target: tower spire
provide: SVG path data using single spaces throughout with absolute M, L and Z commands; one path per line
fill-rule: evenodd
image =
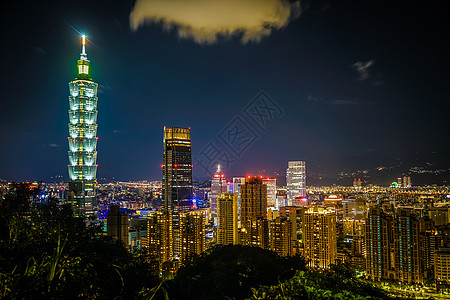
M 91 80 L 90 76 L 89 75 L 89 61 L 87 57 L 86 48 L 86 36 L 82 34 L 81 41 L 81 49 L 80 58 L 77 63 L 78 69 L 78 75 L 77 79 L 90 80 Z
M 85 35 L 82 35 L 82 50 L 81 54 L 84 55 L 86 55 L 85 48 L 86 43 L 86 39 Z

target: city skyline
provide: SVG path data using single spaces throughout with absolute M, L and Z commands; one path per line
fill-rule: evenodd
M 93 77 L 99 80 L 100 107 L 99 124 L 99 177 L 134 180 L 159 178 L 161 159 L 160 143 L 162 126 L 192 127 L 193 160 L 212 142 L 233 157 L 234 162 L 226 171 L 229 177 L 266 172 L 268 176 L 282 178 L 286 162 L 290 160 L 306 160 L 311 171 L 319 172 L 334 165 L 347 169 L 349 157 L 364 158 L 377 157 L 380 162 L 417 154 L 438 155 L 448 164 L 448 140 L 445 135 L 445 112 L 450 108 L 444 80 L 448 62 L 442 58 L 447 49 L 440 45 L 439 31 L 446 23 L 436 2 L 425 8 L 431 16 L 422 18 L 422 8 L 395 6 L 388 8 L 376 2 L 344 4 L 321 1 L 313 4 L 303 1 L 299 14 L 256 41 L 242 42 L 242 35 L 216 39 L 215 43 L 203 43 L 191 38 L 179 37 L 176 30 L 166 31 L 158 24 L 145 24 L 130 30 L 130 13 L 138 9 L 131 3 L 108 3 L 108 12 L 98 13 L 106 3 L 89 3 L 91 10 L 86 12 L 83 4 L 56 3 L 48 5 L 48 13 L 42 6 L 31 4 L 29 11 L 34 11 L 4 37 L 13 45 L 2 49 L 10 75 L 5 82 L 5 101 L 0 120 L 5 143 L 0 152 L 0 178 L 10 180 L 38 180 L 68 174 L 61 163 L 67 155 L 65 143 L 67 120 L 62 112 L 68 110 L 64 86 L 74 75 L 75 50 L 81 32 L 86 32 L 95 67 Z M 230 149 L 224 142 L 222 131 L 237 120 L 246 124 L 255 135 L 246 149 Z M 248 107 L 259 94 L 262 90 L 279 108 L 278 113 L 263 127 L 252 119 Z M 20 9 L 16 4 L 8 2 L 3 25 L 12 23 L 12 16 Z M 194 178 L 210 178 L 194 161 Z M 36 20 L 39 15 L 48 16 L 41 23 Z M 383 19 L 383 26 L 378 26 L 377 19 Z

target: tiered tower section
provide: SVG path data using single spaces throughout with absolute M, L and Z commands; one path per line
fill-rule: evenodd
M 91 216 L 96 214 L 96 196 L 95 192 L 97 164 L 96 165 L 97 153 L 96 148 L 98 139 L 97 134 L 97 104 L 98 100 L 97 95 L 98 84 L 93 82 L 89 74 L 89 68 L 90 62 L 85 51 L 86 41 L 85 35 L 82 38 L 82 49 L 79 60 L 77 61 L 78 71 L 78 75 L 75 80 L 69 83 L 69 138 L 68 136 L 69 150 L 68 152 L 69 160 L 68 170 L 69 174 L 69 201 L 77 214 L 82 215 Z

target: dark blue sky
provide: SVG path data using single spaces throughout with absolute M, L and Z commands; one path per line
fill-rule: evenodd
M 302 12 L 299 18 L 257 43 L 242 44 L 239 37 L 221 39 L 213 45 L 200 45 L 189 39 L 180 39 L 175 30 L 167 31 L 157 24 L 141 26 L 135 33 L 129 27 L 129 16 L 135 1 L 67 1 L 28 4 L 10 1 L 2 7 L 2 61 L 3 65 L 0 127 L 3 138 L 0 149 L 0 178 L 11 180 L 39 180 L 60 174 L 67 178 L 68 82 L 74 79 L 80 50 L 77 30 L 86 33 L 89 39 L 87 51 L 90 60 L 93 80 L 100 85 L 98 126 L 98 177 L 107 176 L 122 180 L 151 179 L 160 180 L 161 174 L 163 125 L 192 127 L 193 156 L 199 159 L 214 146 L 232 162 L 226 172 L 227 177 L 264 172 L 270 176 L 278 172 L 283 177 L 288 160 L 307 160 L 312 170 L 324 158 L 377 155 L 391 158 L 418 152 L 448 152 L 449 140 L 448 114 L 450 106 L 450 97 L 448 88 L 449 50 L 446 44 L 448 21 L 440 1 L 430 1 L 419 6 L 394 4 L 386 5 L 378 1 L 326 1 L 302 2 Z M 263 131 L 243 110 L 263 90 L 281 111 L 267 119 Z M 237 154 L 224 144 L 222 130 L 232 128 L 237 120 L 255 135 Z M 205 174 L 194 159 L 194 176 L 200 178 Z

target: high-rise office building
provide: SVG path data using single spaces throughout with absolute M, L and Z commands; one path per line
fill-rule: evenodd
M 275 207 L 276 203 L 277 191 L 277 179 L 275 178 L 263 178 L 263 184 L 266 184 L 267 186 L 267 205 Z
M 301 206 L 300 198 L 306 197 L 306 165 L 305 161 L 288 161 L 288 167 L 286 171 L 287 195 L 287 199 L 291 205 L 297 206 Z
M 302 224 L 302 229 L 303 237 L 302 237 L 304 249 L 304 256 L 308 261 L 310 267 L 329 268 L 330 265 L 335 263 L 337 255 L 336 224 L 336 214 L 334 209 L 330 208 L 326 209 L 322 207 L 315 206 L 310 208 L 304 212 L 304 218 Z
M 76 214 L 90 216 L 96 216 L 96 179 L 97 163 L 96 165 L 97 153 L 96 149 L 97 143 L 97 92 L 98 84 L 92 81 L 89 68 L 90 62 L 87 58 L 86 49 L 86 39 L 84 35 L 82 38 L 82 47 L 80 58 L 77 62 L 78 70 L 78 74 L 74 81 L 69 82 L 69 135 L 68 139 L 69 149 L 68 153 L 69 161 L 68 169 L 69 177 L 69 190 L 68 201 L 73 207 Z
M 227 183 L 224 175 L 220 168 L 220 165 L 218 165 L 218 168 L 214 175 L 214 176 L 211 182 L 211 202 L 210 200 L 211 214 L 212 218 L 216 218 L 217 216 L 217 205 L 218 197 L 220 193 L 226 193 L 227 191 Z
M 285 217 L 278 217 L 271 221 L 270 222 L 270 230 L 269 234 L 270 238 L 270 250 L 271 250 L 277 253 L 281 256 L 292 256 L 294 253 L 293 234 L 293 230 L 294 224 L 289 218 Z
M 173 240 L 172 219 L 172 215 L 170 211 L 157 211 L 152 213 L 147 216 L 147 236 L 146 243 L 142 245 L 148 248 L 149 254 L 155 257 L 161 266 L 162 263 L 166 262 L 171 260 L 173 256 Z
M 217 218 L 218 222 L 217 227 L 217 244 L 227 245 L 230 244 L 238 244 L 238 221 L 237 198 L 237 193 L 221 193 L 218 198 L 217 205 Z
M 181 261 L 187 260 L 193 253 L 198 255 L 205 251 L 205 215 L 203 211 L 199 210 L 195 211 L 184 212 L 180 213 L 179 243 L 179 254 Z
M 191 133 L 189 128 L 180 128 L 176 127 L 168 128 L 164 127 L 163 148 L 163 179 L 162 183 L 163 187 L 162 210 L 174 211 L 174 218 L 179 211 L 187 211 L 191 209 L 192 189 L 192 170 L 191 147 Z M 178 227 L 178 220 L 173 224 Z
M 129 241 L 129 217 L 127 211 L 121 211 L 119 205 L 111 205 L 109 211 L 107 215 L 107 234 L 113 237 L 122 241 L 126 247 L 128 247 Z

